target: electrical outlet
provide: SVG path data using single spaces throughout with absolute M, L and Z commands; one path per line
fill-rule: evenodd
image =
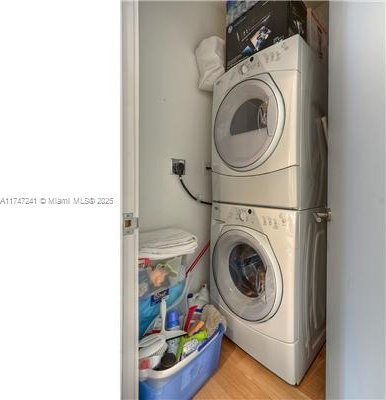
M 186 169 L 185 164 L 185 160 L 181 159 L 173 159 L 172 157 L 171 162 L 171 174 L 174 175 L 185 175 Z

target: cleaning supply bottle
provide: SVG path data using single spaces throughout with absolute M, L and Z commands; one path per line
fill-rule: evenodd
M 180 328 L 180 323 L 179 319 L 180 315 L 178 311 L 176 310 L 171 310 L 167 312 L 166 317 L 166 329 L 169 330 L 179 330 Z M 175 355 L 177 354 L 178 346 L 179 342 L 179 338 L 174 338 L 176 339 L 171 339 L 167 341 L 168 347 L 168 353 L 171 353 Z
M 192 326 L 196 325 L 201 319 L 202 311 L 204 306 L 209 303 L 209 292 L 208 288 L 205 283 L 198 292 L 194 293 L 189 293 L 187 297 L 188 307 L 189 307 L 186 316 L 184 324 L 184 330 L 186 331 L 190 330 Z
M 190 307 L 196 304 L 197 308 L 202 309 L 205 305 L 209 303 L 209 292 L 208 288 L 206 284 L 204 284 L 198 292 L 193 294 L 191 292 L 188 296 L 188 303 L 189 307 Z
M 195 351 L 200 344 L 202 342 L 208 338 L 208 335 L 206 330 L 205 329 L 191 336 L 186 335 L 179 338 L 179 343 L 177 353 L 177 359 L 179 362 Z

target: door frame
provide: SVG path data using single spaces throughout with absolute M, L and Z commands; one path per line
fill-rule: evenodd
M 121 246 L 121 379 L 121 399 L 138 399 L 138 353 L 137 349 L 138 343 L 138 225 L 139 203 L 139 53 L 138 0 L 122 0 L 121 7 L 121 83 L 122 87 L 121 100 L 121 202 L 122 227 Z M 124 219 L 127 214 L 131 214 L 133 228 L 128 231 L 124 230 Z

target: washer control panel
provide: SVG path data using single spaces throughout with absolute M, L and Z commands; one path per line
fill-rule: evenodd
M 276 230 L 288 226 L 288 218 L 285 212 L 280 212 L 279 216 L 275 216 L 268 214 L 264 214 L 264 212 L 260 218 L 261 224 L 264 227 L 271 227 Z
M 239 223 L 239 224 L 248 226 L 249 225 L 254 225 L 256 221 L 256 217 L 254 212 L 253 209 L 246 207 L 237 207 L 233 209 L 235 210 L 230 210 L 228 214 L 229 218 L 234 219 L 234 222 Z
M 284 211 L 273 210 L 266 208 L 261 208 L 257 209 L 246 206 L 214 205 L 212 217 L 227 224 L 233 224 L 245 226 L 253 228 L 260 228 L 264 230 L 275 230 L 288 229 L 291 223 L 289 214 Z

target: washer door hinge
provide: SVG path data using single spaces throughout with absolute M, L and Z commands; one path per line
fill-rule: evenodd
M 314 212 L 313 215 L 317 223 L 326 222 L 332 221 L 331 220 L 331 210 L 332 209 L 328 208 L 324 211 L 326 212 Z
M 138 230 L 139 225 L 139 221 L 138 217 L 134 217 L 133 213 L 123 213 L 122 226 L 122 231 L 124 236 L 128 235 L 132 235 L 137 228 Z

